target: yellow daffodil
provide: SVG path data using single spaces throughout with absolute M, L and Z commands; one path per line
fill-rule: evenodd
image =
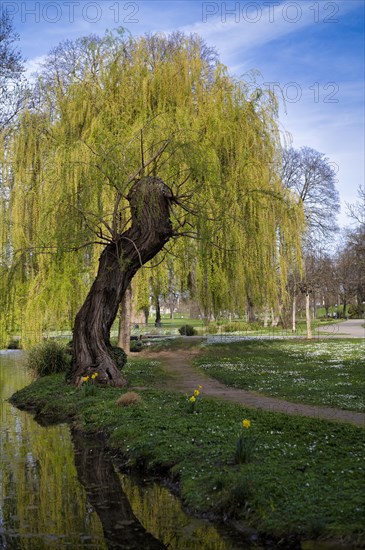
M 87 382 L 89 380 L 89 376 L 84 376 L 83 378 L 82 376 L 82 381 Z
M 194 392 L 194 396 L 197 397 L 200 395 L 200 391 L 199 390 L 195 390 Z
M 98 373 L 96 372 L 92 374 L 91 377 L 93 379 L 95 379 L 98 375 Z
M 189 400 L 190 402 L 194 403 L 196 400 L 195 396 L 194 395 L 190 397 Z
M 247 419 L 244 419 L 242 422 L 243 427 L 248 429 L 248 427 L 249 429 L 251 425 L 251 421 Z
M 200 385 L 198 385 L 198 390 L 201 390 L 202 388 L 202 386 Z

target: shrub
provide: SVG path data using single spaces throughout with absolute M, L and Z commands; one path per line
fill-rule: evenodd
M 180 335 L 191 336 L 196 335 L 197 333 L 193 326 L 187 324 L 182 326 L 178 329 L 180 334 Z
M 245 331 L 249 330 L 249 324 L 246 322 L 243 321 L 239 322 L 232 322 L 225 325 L 223 327 L 224 332 L 234 332 Z
M 30 350 L 27 362 L 27 366 L 40 377 L 56 373 L 69 371 L 71 363 L 71 356 L 69 348 L 63 344 L 55 340 L 45 340 L 45 341 L 37 345 Z
M 10 339 L 8 345 L 7 344 L 7 349 L 12 350 L 16 350 L 21 349 L 20 340 L 17 338 L 14 337 Z
M 359 319 L 359 307 L 356 305 L 358 304 L 350 304 L 348 307 L 348 317 L 357 319 L 358 317 Z M 364 314 L 364 307 L 363 306 L 361 307 L 362 317 Z
M 251 322 L 251 323 L 243 321 L 239 321 L 237 322 L 233 322 L 226 324 L 223 328 L 224 332 L 242 332 L 259 330 L 261 327 L 260 323 L 256 322 Z
M 218 326 L 215 324 L 209 324 L 206 326 L 206 330 L 207 334 L 216 334 L 218 331 Z
M 138 352 L 142 351 L 143 347 L 143 343 L 141 340 L 135 341 L 137 340 L 131 340 L 130 345 L 130 351 L 133 352 Z

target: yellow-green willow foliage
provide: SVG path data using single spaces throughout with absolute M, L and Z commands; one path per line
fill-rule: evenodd
M 10 225 L 1 228 L 2 241 L 11 242 L 10 270 L 16 271 L 18 324 L 21 315 L 27 330 L 39 331 L 69 323 L 83 298 L 96 268 L 102 245 L 126 228 L 129 218 L 127 196 L 134 177 L 152 174 L 164 180 L 178 199 L 172 218 L 177 236 L 198 239 L 167 247 L 183 253 L 178 269 L 183 281 L 194 270 L 198 295 L 206 311 L 244 306 L 248 288 L 254 303 L 275 303 L 280 286 L 284 288 L 288 266 L 299 259 L 302 213 L 288 191 L 284 190 L 275 169 L 278 163 L 279 139 L 276 123 L 277 105 L 274 95 L 249 88 L 244 82 L 233 80 L 198 37 L 175 34 L 170 37 L 154 36 L 137 39 L 108 35 L 102 39 L 86 39 L 60 47 L 40 78 L 34 93 L 35 108 L 24 113 L 7 149 L 5 170 L 11 171 L 9 213 Z M 67 48 L 74 53 L 67 65 Z
M 228 550 L 231 546 L 230 542 L 226 541 L 212 525 L 202 520 L 196 519 L 192 524 L 183 510 L 180 502 L 164 487 L 154 484 L 144 487 L 139 486 L 129 477 L 119 474 L 123 489 L 127 496 L 134 514 L 147 531 L 163 542 L 167 548 L 187 548 L 223 550 Z M 189 530 L 185 527 L 189 524 Z
M 20 534 L 16 547 L 22 550 L 50 547 L 44 540 L 44 534 L 50 532 L 58 539 L 54 544 L 55 549 L 64 547 L 64 538 L 67 534 L 69 545 L 74 548 L 79 547 L 80 533 L 89 532 L 98 542 L 103 540 L 102 526 L 96 513 L 90 509 L 85 490 L 78 481 L 75 465 L 74 450 L 67 424 L 46 427 L 42 427 L 27 413 L 14 409 L 9 415 L 10 407 L 6 402 L 11 395 L 32 381 L 30 370 L 19 368 L 22 357 L 2 356 L 0 370 L 0 396 L 2 403 L 0 450 L 1 462 L 0 472 L 1 477 L 0 505 L 2 521 L 2 528 L 8 533 L 15 529 Z M 105 548 L 101 541 L 97 548 Z M 7 546 L 14 547 L 11 542 Z
M 140 269 L 136 274 L 133 279 L 132 286 L 132 321 L 134 322 L 141 317 L 143 311 L 149 311 L 150 305 L 150 289 L 149 278 L 151 273 L 149 269 Z

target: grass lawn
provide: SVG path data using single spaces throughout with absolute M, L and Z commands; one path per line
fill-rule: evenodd
M 357 411 L 365 411 L 365 347 L 361 340 L 336 340 L 319 341 L 279 340 L 255 340 L 224 344 L 213 344 L 204 347 L 203 354 L 196 358 L 195 365 L 209 375 L 230 386 L 303 403 L 328 406 Z
M 365 491 L 364 468 L 365 448 L 364 429 L 313 419 L 246 409 L 240 406 L 206 398 L 203 391 L 195 414 L 191 412 L 186 396 L 177 393 L 158 390 L 164 375 L 157 362 L 137 358 L 127 364 L 126 374 L 132 384 L 149 388 L 138 391 L 143 399 L 141 403 L 124 407 L 116 407 L 115 400 L 127 390 L 96 387 L 94 395 L 87 396 L 82 388 L 66 386 L 63 374 L 41 378 L 13 396 L 12 402 L 20 406 L 34 409 L 38 414 L 63 420 L 71 417 L 84 431 L 93 433 L 101 430 L 106 434 L 109 446 L 114 450 L 122 453 L 126 467 L 138 468 L 146 472 L 157 472 L 177 483 L 184 503 L 196 512 L 218 517 L 231 517 L 243 520 L 263 533 L 279 537 L 294 534 L 304 538 L 329 537 L 352 543 L 365 543 L 364 515 L 365 511 Z M 236 465 L 234 458 L 237 437 L 242 431 L 242 421 L 245 417 L 251 421 L 251 426 L 244 433 L 251 433 L 257 440 L 252 462 Z M 224 353 L 218 346 L 214 352 Z

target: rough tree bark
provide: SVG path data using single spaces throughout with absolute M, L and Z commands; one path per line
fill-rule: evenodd
M 157 294 L 156 299 L 156 314 L 155 323 L 155 327 L 160 327 L 161 325 L 161 313 L 159 297 Z
M 126 381 L 116 366 L 110 353 L 110 330 L 117 314 L 120 302 L 133 277 L 140 267 L 155 256 L 172 236 L 172 225 L 170 219 L 170 208 L 174 200 L 170 189 L 160 178 L 147 177 L 135 182 L 130 191 L 128 198 L 131 210 L 131 227 L 115 237 L 105 248 L 100 256 L 98 273 L 84 303 L 76 316 L 73 333 L 73 365 L 72 382 L 77 385 L 81 383 L 82 377 L 97 372 L 98 376 L 96 379 L 98 383 L 119 386 L 125 385 Z
M 117 346 L 124 350 L 126 354 L 130 353 L 130 342 L 131 320 L 132 296 L 132 292 L 131 285 L 129 285 L 124 294 L 121 301 L 119 320 L 118 342 Z

